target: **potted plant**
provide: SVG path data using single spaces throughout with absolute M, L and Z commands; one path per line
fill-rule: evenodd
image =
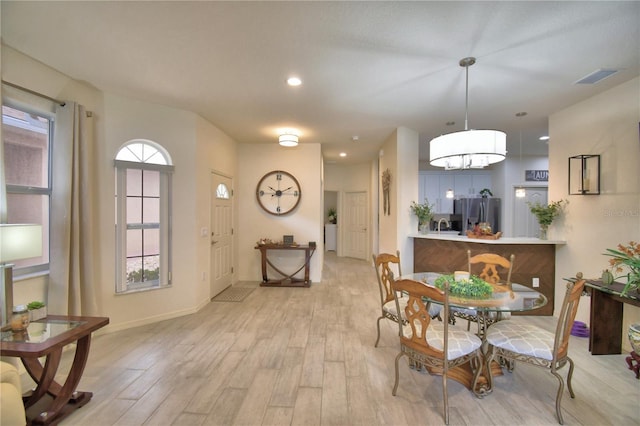
M 331 224 L 336 224 L 337 222 L 337 213 L 335 208 L 329 208 L 328 211 L 328 219 Z
M 490 189 L 486 188 L 485 188 L 481 190 L 480 189 L 479 194 L 480 194 L 482 198 L 488 198 L 489 196 L 493 196 L 493 195 Z
M 43 302 L 39 301 L 33 301 L 29 303 L 28 302 L 27 307 L 30 317 L 30 321 L 34 321 L 48 317 L 47 316 L 47 311 L 46 306 Z
M 419 204 L 413 201 L 410 207 L 411 211 L 417 216 L 419 224 L 418 228 L 421 233 L 427 233 L 429 228 L 429 224 L 433 216 L 433 209 L 434 205 L 428 203 L 428 199 L 425 198 L 425 202 L 423 204 Z
M 626 278 L 626 284 L 621 292 L 621 296 L 626 296 L 629 291 L 637 290 L 640 286 L 640 244 L 634 241 L 630 241 L 627 245 L 618 244 L 617 249 L 613 249 L 607 248 L 605 255 L 610 257 L 609 264 L 613 272 L 618 273 L 625 272 L 627 273 L 614 277 L 612 272 L 605 270 L 602 275 L 602 280 L 604 284 L 609 285 L 615 280 L 619 278 Z
M 558 201 L 553 201 L 546 205 L 543 205 L 538 202 L 533 203 L 527 202 L 530 209 L 531 213 L 535 215 L 540 226 L 540 239 L 546 239 L 548 227 L 551 225 L 555 218 L 561 214 L 563 210 L 563 204 L 569 203 L 565 200 L 560 200 Z

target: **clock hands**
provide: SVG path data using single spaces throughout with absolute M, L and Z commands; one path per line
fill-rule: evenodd
M 294 187 L 292 186 L 291 186 L 283 190 L 277 190 L 273 188 L 270 186 L 267 187 L 275 193 L 271 194 L 271 197 L 277 196 L 278 197 L 282 196 L 285 192 L 290 190 Z

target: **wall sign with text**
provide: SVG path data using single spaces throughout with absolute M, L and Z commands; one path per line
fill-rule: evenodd
M 548 182 L 548 170 L 525 170 L 525 181 L 546 182 Z

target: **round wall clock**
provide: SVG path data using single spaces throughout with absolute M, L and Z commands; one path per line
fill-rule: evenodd
M 265 174 L 258 183 L 256 190 L 256 197 L 259 204 L 267 213 L 274 215 L 283 215 L 289 213 L 295 209 L 299 203 L 301 198 L 301 188 L 296 178 L 288 172 L 276 170 Z

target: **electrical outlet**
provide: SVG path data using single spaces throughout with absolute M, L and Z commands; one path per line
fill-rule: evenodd
M 200 231 L 200 236 L 203 237 L 207 237 L 208 235 L 208 229 L 206 227 L 202 227 Z
M 540 286 L 539 280 L 540 279 L 536 277 L 532 279 L 532 285 L 535 289 L 536 288 Z

